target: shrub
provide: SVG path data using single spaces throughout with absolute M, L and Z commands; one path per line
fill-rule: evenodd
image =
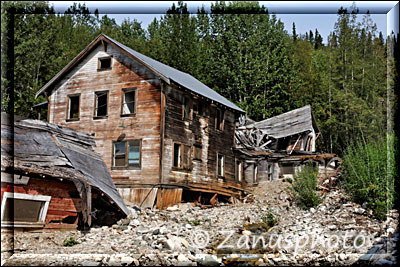
M 371 209 L 375 217 L 382 220 L 386 217 L 385 215 L 388 210 L 393 208 L 395 195 L 394 182 L 396 177 L 394 152 L 395 144 L 395 140 L 393 136 L 388 136 L 386 139 L 370 140 L 368 142 L 360 141 L 354 143 L 346 149 L 343 162 L 343 174 L 345 183 L 344 187 L 354 202 L 361 204 L 366 203 L 367 207 Z
M 318 172 L 317 168 L 310 164 L 306 164 L 298 174 L 296 174 L 292 183 L 291 190 L 293 194 L 294 198 L 298 205 L 304 209 L 308 210 L 309 208 L 314 207 L 321 203 L 321 198 L 316 192 Z
M 75 238 L 71 236 L 68 240 L 68 238 L 65 238 L 63 242 L 63 246 L 67 247 L 71 247 L 77 244 L 79 244 L 79 243 Z

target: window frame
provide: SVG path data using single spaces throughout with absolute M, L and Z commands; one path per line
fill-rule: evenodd
M 79 93 L 75 93 L 77 94 L 71 94 L 67 95 L 67 108 L 66 121 L 68 122 L 75 121 L 79 121 L 80 119 L 80 110 L 81 98 L 81 94 Z M 72 97 L 78 97 L 78 117 L 76 118 L 70 118 L 71 98 Z
M 216 174 L 217 178 L 225 178 L 225 168 L 226 164 L 225 164 L 226 162 L 225 155 L 221 153 L 217 153 L 216 168 L 217 166 L 216 170 Z M 222 156 L 222 175 L 219 174 L 219 156 Z
M 108 114 L 109 98 L 109 90 L 103 90 L 99 91 L 95 91 L 94 94 L 94 110 L 93 119 L 101 119 L 108 118 Z M 106 115 L 100 116 L 97 115 L 98 107 L 98 95 L 102 93 L 106 93 L 107 97 L 106 110 Z
M 102 57 L 98 57 L 98 60 L 97 71 L 111 70 L 112 69 L 113 61 L 113 57 L 111 56 L 104 56 Z M 101 68 L 101 60 L 105 60 L 106 59 L 110 59 L 110 67 L 105 68 Z
M 126 169 L 140 170 L 142 165 L 142 139 L 127 139 L 129 140 L 124 140 L 120 141 L 116 140 L 117 141 L 112 141 L 112 145 L 111 162 L 111 170 Z M 137 165 L 132 165 L 134 164 L 129 165 L 129 144 L 130 142 L 134 142 L 136 141 L 140 142 L 139 143 L 139 164 Z M 115 143 L 125 143 L 125 165 L 123 166 L 115 166 Z
M 3 192 L 3 198 L 1 204 L 1 225 L 5 227 L 44 227 L 47 214 L 51 198 L 51 196 L 39 195 L 35 195 L 19 193 L 9 192 Z M 29 222 L 17 221 L 19 222 L 11 221 L 4 221 L 4 215 L 7 199 L 20 199 L 25 200 L 40 201 L 45 203 L 41 207 L 39 215 L 39 220 L 36 222 Z
M 258 183 L 258 165 L 257 163 L 253 163 L 253 183 Z
M 135 117 L 137 112 L 137 106 L 138 92 L 138 88 L 136 87 L 129 87 L 125 88 L 122 88 L 121 105 L 120 117 Z M 123 114 L 123 110 L 125 102 L 125 93 L 130 92 L 131 92 L 134 91 L 134 98 L 135 96 L 134 103 L 134 113 Z

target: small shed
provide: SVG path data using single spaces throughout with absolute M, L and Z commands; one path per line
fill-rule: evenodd
M 13 122 L 8 115 L 1 114 L 1 227 L 23 228 L 66 229 L 75 229 L 79 226 L 108 225 L 130 214 L 115 186 L 105 164 L 100 155 L 93 150 L 95 144 L 92 135 L 38 120 L 21 120 Z

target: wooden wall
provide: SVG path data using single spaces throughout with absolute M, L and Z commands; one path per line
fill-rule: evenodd
M 112 45 L 108 45 L 106 50 L 99 44 L 68 74 L 56 85 L 50 97 L 49 112 L 49 121 L 78 130 L 95 134 L 96 145 L 95 150 L 101 154 L 115 182 L 118 187 L 128 187 L 140 183 L 159 183 L 160 125 L 160 91 L 158 79 L 136 62 L 125 55 Z M 127 169 L 121 170 L 111 170 L 112 158 L 112 142 L 120 138 L 121 140 L 142 139 L 141 168 L 136 170 Z M 121 117 L 122 89 L 128 87 L 138 87 L 136 117 Z M 95 91 L 109 90 L 108 113 L 108 119 L 93 119 L 95 98 Z M 66 122 L 68 94 L 80 93 L 80 121 Z M 111 70 L 97 71 L 98 57 L 113 56 Z
M 236 118 L 233 112 L 225 109 L 225 122 L 223 131 L 217 130 L 215 126 L 216 106 L 210 103 L 209 100 L 198 98 L 190 93 L 174 85 L 172 86 L 167 86 L 165 90 L 166 97 L 165 122 L 163 169 L 163 183 L 194 185 L 198 187 L 220 189 L 225 188 L 229 185 L 237 187 L 242 187 L 235 179 L 235 158 L 232 149 L 234 142 L 235 122 Z M 192 149 L 195 144 L 201 144 L 201 160 L 193 160 L 191 170 L 181 170 L 173 167 L 173 144 L 176 142 L 192 146 Z M 191 119 L 182 119 L 182 104 L 185 97 L 190 100 L 190 105 L 197 104 L 203 104 L 204 115 L 200 114 L 193 115 Z M 217 169 L 217 153 L 222 153 L 225 157 L 225 179 L 218 179 L 216 171 Z M 193 149 L 192 151 L 192 160 L 193 158 Z
M 45 228 L 63 228 L 76 229 L 78 213 L 82 211 L 82 203 L 78 193 L 74 184 L 55 180 L 49 180 L 33 178 L 30 178 L 27 185 L 15 185 L 2 182 L 1 185 L 1 197 L 2 201 L 4 192 L 10 192 L 35 195 L 51 196 L 51 198 L 45 222 Z M 68 216 L 76 217 L 76 223 L 68 225 L 60 222 Z M 53 223 L 49 222 L 53 221 Z

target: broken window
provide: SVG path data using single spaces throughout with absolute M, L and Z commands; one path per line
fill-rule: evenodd
M 217 176 L 222 177 L 224 177 L 225 158 L 224 155 L 220 154 L 217 154 Z
M 30 226 L 43 226 L 46 217 L 49 204 L 51 197 L 49 196 L 35 195 L 16 193 L 8 192 L 4 192 L 2 203 L 2 207 L 1 220 L 2 226 L 14 226 L 16 227 L 21 226 L 21 227 L 29 225 Z
M 258 175 L 258 166 L 259 165 L 255 164 L 253 166 L 253 182 L 256 183 L 257 183 Z
M 242 161 L 237 159 L 236 161 L 235 168 L 235 177 L 237 181 L 241 182 L 243 177 L 243 165 Z
M 99 92 L 95 92 L 95 110 L 94 117 L 105 117 L 107 116 L 108 108 L 108 91 L 103 91 Z
M 223 131 L 224 129 L 224 111 L 220 109 L 217 109 L 216 112 L 215 125 L 216 129 Z
M 269 181 L 272 181 L 273 179 L 273 164 L 268 164 L 268 177 Z
M 98 70 L 103 70 L 112 68 L 111 67 L 111 57 L 103 57 L 98 59 Z
M 190 104 L 190 100 L 186 98 L 185 97 L 182 105 L 182 118 L 185 119 L 192 119 L 192 112 L 191 112 L 192 110 Z
M 118 142 L 114 142 L 113 145 L 113 167 L 136 167 L 140 168 L 141 164 L 141 140 L 128 140 L 126 141 Z
M 135 87 L 133 88 L 125 88 L 123 89 L 122 104 L 122 115 L 135 115 L 136 113 L 136 98 L 137 88 Z
M 180 143 L 174 143 L 173 152 L 173 167 L 184 169 L 188 169 L 187 170 L 191 169 L 191 147 L 188 145 L 178 144 Z
M 70 120 L 79 120 L 80 111 L 79 113 L 80 98 L 80 94 L 77 94 L 73 95 L 69 95 L 68 98 L 68 115 L 67 119 Z

